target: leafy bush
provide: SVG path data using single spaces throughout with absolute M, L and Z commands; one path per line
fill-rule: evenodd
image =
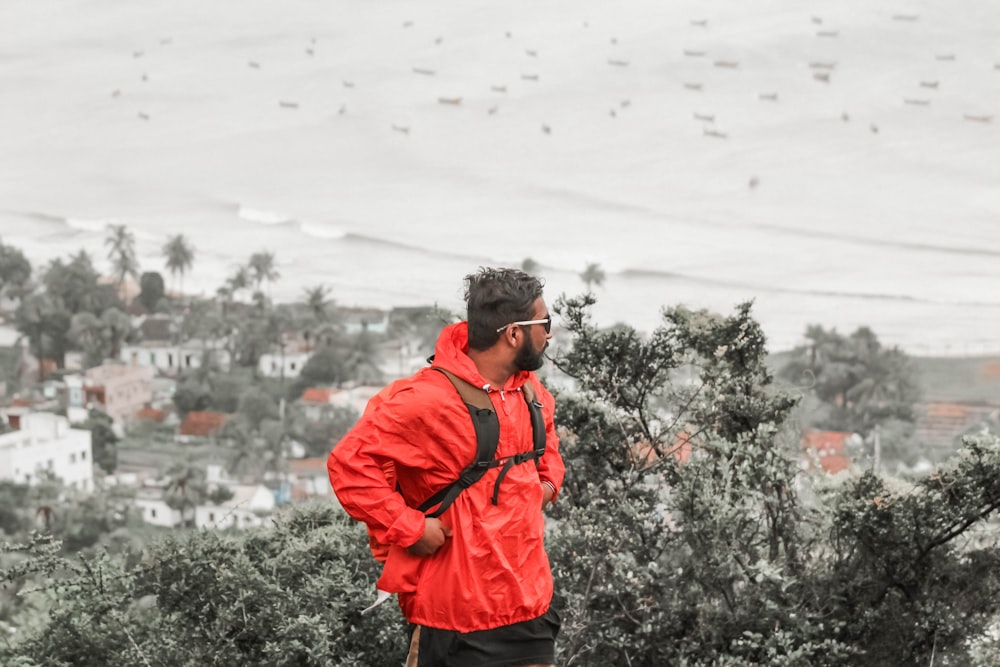
M 6 571 L 9 584 L 33 577 L 37 588 L 53 600 L 46 622 L 0 652 L 1 664 L 35 664 L 131 666 L 138 665 L 289 665 L 385 665 L 397 663 L 406 650 L 406 630 L 398 609 L 389 603 L 364 616 L 358 612 L 372 600 L 377 569 L 368 549 L 364 530 L 332 506 L 309 506 L 295 509 L 275 522 L 274 527 L 235 534 L 212 532 L 183 533 L 151 546 L 136 565 L 106 556 L 65 559 L 42 538 L 33 543 L 34 558 Z
M 559 500 L 552 508 L 548 544 L 564 626 L 558 645 L 560 664 L 702 667 L 996 665 L 1000 604 L 1000 555 L 992 525 L 1000 505 L 1000 438 L 988 435 L 966 438 L 961 455 L 922 480 L 906 483 L 866 472 L 834 480 L 808 477 L 798 467 L 799 435 L 787 425 L 795 401 L 775 388 L 765 366 L 765 338 L 745 303 L 728 317 L 676 308 L 663 311 L 663 324 L 646 339 L 625 326 L 600 331 L 588 321 L 589 296 L 556 304 L 575 341 L 558 359 L 557 366 L 576 379 L 578 389 L 559 395 L 557 419 L 568 474 Z M 18 552 L 3 577 L 33 599 L 41 616 L 20 624 L 17 644 L 0 647 L 2 665 L 397 665 L 406 653 L 405 625 L 395 605 L 384 605 L 364 616 L 358 611 L 372 600 L 378 567 L 369 553 L 365 531 L 330 505 L 294 509 L 267 528 L 239 534 L 185 532 L 122 558 L 61 556 L 57 544 L 41 538 Z
M 662 325 L 645 340 L 625 326 L 601 331 L 588 324 L 589 296 L 556 305 L 574 338 L 573 348 L 556 360 L 561 369 L 577 380 L 578 392 L 559 396 L 558 413 L 567 477 L 548 541 L 565 625 L 560 644 L 562 665 L 827 665 L 965 664 L 970 644 L 983 653 L 981 638 L 998 613 L 997 551 L 993 540 L 984 539 L 984 527 L 1000 506 L 1000 440 L 988 437 L 967 440 L 963 459 L 910 487 L 868 473 L 824 486 L 798 470 L 798 435 L 786 426 L 794 401 L 774 388 L 765 364 L 765 340 L 746 303 L 728 317 L 678 308 L 664 310 Z

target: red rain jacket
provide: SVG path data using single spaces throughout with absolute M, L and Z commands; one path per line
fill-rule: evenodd
M 544 528 L 542 479 L 551 483 L 558 491 L 565 473 L 553 424 L 554 399 L 531 372 L 516 373 L 502 389 L 486 387 L 501 425 L 496 458 L 501 459 L 533 449 L 530 414 L 519 388 L 530 380 L 546 421 L 547 448 L 537 467 L 532 461 L 513 467 L 502 482 L 497 506 L 490 501 L 500 468 L 491 469 L 438 517 L 453 533 L 432 557 L 415 557 L 405 551 L 423 535 L 425 515 L 414 508 L 455 479 L 476 457 L 476 437 L 470 413 L 447 376 L 429 368 L 393 383 L 373 398 L 361 419 L 333 449 L 327 461 L 331 483 L 344 509 L 353 517 L 366 523 L 373 541 L 389 547 L 378 589 L 397 594 L 403 613 L 410 623 L 463 632 L 489 629 L 538 617 L 548 611 L 553 591 L 551 569 L 543 544 Z M 446 326 L 437 342 L 434 365 L 448 370 L 478 387 L 487 385 L 468 354 L 466 322 Z

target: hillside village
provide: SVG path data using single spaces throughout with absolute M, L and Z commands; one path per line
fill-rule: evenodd
M 278 278 L 272 253 L 257 253 L 209 299 L 167 291 L 158 273 L 144 273 L 138 283 L 129 277 L 136 272 L 127 228 L 109 228 L 110 260 L 121 269 L 116 278 L 100 278 L 86 253 L 48 265 L 42 273 L 43 288 L 30 282 L 30 266 L 17 250 L 4 246 L 6 284 L 0 288 L 0 359 L 5 376 L 0 381 L 0 479 L 17 485 L 63 484 L 62 496 L 115 490 L 133 518 L 157 527 L 240 528 L 256 526 L 281 507 L 317 496 L 333 500 L 326 474 L 325 454 L 363 411 L 368 400 L 387 383 L 425 366 L 441 326 L 455 316 L 433 306 L 386 309 L 336 306 L 323 286 L 307 290 L 302 304 L 276 304 L 267 296 L 267 285 Z M 801 416 L 801 468 L 833 474 L 871 466 L 899 474 L 918 474 L 950 456 L 962 435 L 984 430 L 1000 434 L 1000 361 L 993 359 L 918 360 L 882 347 L 866 328 L 847 337 L 811 327 L 801 354 L 817 357 L 810 345 L 842 345 L 868 356 L 846 359 L 860 383 L 867 374 L 898 380 L 904 391 L 896 406 L 879 397 L 873 413 L 882 417 L 849 417 L 851 403 L 867 400 L 842 388 L 830 396 L 825 418 L 806 399 Z M 171 272 L 181 274 L 194 255 L 179 235 L 164 249 Z M 801 381 L 788 371 L 802 360 L 783 353 L 772 358 L 776 373 L 801 392 Z M 542 372 L 554 389 L 573 385 L 551 362 Z M 599 265 L 589 265 L 581 276 L 588 286 L 604 279 Z M 556 325 L 554 356 L 569 344 Z M 170 265 L 170 250 L 179 246 L 183 262 Z
M 3 397 L 2 414 L 6 432 L 0 435 L 0 478 L 29 485 L 47 474 L 61 480 L 69 492 L 84 493 L 114 485 L 134 492 L 135 515 L 151 525 L 173 528 L 185 524 L 200 528 L 242 528 L 258 526 L 280 506 L 315 497 L 332 498 L 323 455 L 290 438 L 284 443 L 279 464 L 266 470 L 236 474 L 227 468 L 228 457 L 220 454 L 220 434 L 231 414 L 208 410 L 179 411 L 174 401 L 179 376 L 196 369 L 209 357 L 225 371 L 231 362 L 224 347 L 209 341 L 180 341 L 170 334 L 172 318 L 165 315 L 139 315 L 133 319 L 142 339 L 122 347 L 119 358 L 85 369 L 79 355 L 68 355 L 64 369 L 48 368 L 47 379 L 38 381 L 40 362 L 20 345 L 22 390 Z M 950 452 L 960 436 L 984 428 L 999 430 L 1000 394 L 995 401 L 930 401 L 920 404 L 915 435 L 931 452 Z M 340 386 L 308 386 L 290 407 L 314 424 L 321 424 L 339 409 L 355 418 L 383 384 L 345 383 Z M 802 466 L 836 474 L 867 461 L 864 444 L 858 434 L 807 429 L 804 433 Z M 227 488 L 231 495 L 214 501 L 208 493 L 190 508 L 171 495 L 175 481 L 168 472 L 186 448 L 192 452 L 211 450 L 215 453 L 199 459 L 207 489 Z M 283 336 L 283 345 L 262 354 L 255 371 L 260 378 L 297 380 L 314 352 L 296 331 Z M 379 349 L 379 369 L 384 383 L 409 373 L 426 364 L 427 348 L 418 349 L 418 341 L 384 340 Z M 94 462 L 90 431 L 81 427 L 92 409 L 106 414 L 121 445 L 116 468 L 110 474 Z M 348 333 L 384 337 L 395 313 L 370 309 L 339 309 L 340 318 Z M 157 457 L 158 444 L 142 452 L 135 443 L 136 432 L 157 433 L 170 445 Z M 983 365 L 982 376 L 1000 378 L 1000 362 Z M 918 471 L 931 466 L 924 457 L 914 465 Z
M 232 368 L 230 354 L 219 341 L 179 340 L 175 332 L 176 318 L 166 314 L 133 315 L 137 341 L 122 346 L 118 357 L 87 368 L 80 352 L 67 354 L 63 368 L 57 368 L 51 359 L 35 359 L 8 324 L 0 327 L 4 340 L 14 340 L 19 390 L 0 394 L 0 480 L 30 485 L 52 477 L 62 481 L 68 494 L 83 494 L 111 487 L 134 492 L 134 516 L 160 527 L 239 528 L 258 526 L 280 506 L 318 496 L 332 498 L 323 455 L 312 455 L 293 437 L 284 438 L 275 460 L 281 463 L 264 470 L 230 470 L 233 449 L 222 429 L 236 415 L 216 410 L 179 410 L 175 398 L 179 379 L 207 364 L 225 373 Z M 391 319 L 414 316 L 413 308 L 398 312 L 356 308 L 337 308 L 335 316 L 345 336 L 365 335 L 377 340 L 377 384 L 349 381 L 329 386 L 307 386 L 295 400 L 280 403 L 280 410 L 316 427 L 335 418 L 352 422 L 383 383 L 410 373 L 424 365 L 432 349 L 420 346 L 420 340 L 390 340 L 387 333 Z M 252 376 L 261 382 L 290 383 L 298 380 L 316 349 L 297 330 L 283 332 L 281 344 L 261 354 Z M 94 410 L 107 416 L 116 445 L 116 463 L 110 472 L 96 463 L 91 431 L 84 426 Z M 177 481 L 170 473 L 180 460 L 202 469 L 193 474 L 205 488 L 192 506 L 177 496 Z M 211 490 L 227 489 L 213 498 Z
M 0 518 L 6 581 L 18 582 L 0 601 L 0 663 L 10 654 L 39 655 L 39 640 L 60 651 L 74 640 L 47 638 L 74 618 L 87 627 L 103 624 L 105 608 L 141 627 L 150 600 L 158 620 L 141 638 L 115 638 L 83 659 L 88 664 L 139 664 L 129 657 L 115 663 L 124 646 L 162 656 L 161 637 L 200 658 L 167 661 L 202 665 L 207 655 L 238 655 L 242 664 L 270 664 L 245 644 L 228 645 L 231 627 L 203 630 L 201 600 L 228 607 L 213 617 L 318 623 L 316 659 L 295 664 L 344 664 L 344 639 L 330 640 L 331 627 L 363 640 L 364 664 L 391 664 L 392 637 L 404 637 L 398 613 L 366 616 L 377 628 L 351 623 L 377 575 L 363 533 L 339 511 L 327 478 L 326 455 L 384 385 L 425 365 L 441 326 L 457 316 L 434 307 L 381 309 L 336 306 L 323 286 L 307 290 L 301 303 L 275 303 L 267 296 L 269 253 L 254 255 L 255 280 L 245 268 L 210 298 L 167 292 L 155 273 L 143 273 L 137 296 L 124 279 L 100 282 L 83 252 L 68 264 L 50 262 L 37 285 L 24 279 L 10 291 L 11 261 L 0 261 L 0 351 Z M 786 607 L 800 611 L 819 599 L 813 618 L 830 619 L 825 600 L 841 600 L 846 619 L 858 608 L 881 609 L 883 614 L 842 641 L 866 646 L 877 666 L 907 646 L 925 646 L 927 621 L 904 622 L 892 630 L 900 645 L 884 648 L 885 625 L 910 613 L 869 598 L 887 580 L 880 558 L 914 559 L 912 544 L 963 542 L 970 551 L 992 542 L 1000 400 L 1000 366 L 997 359 L 917 359 L 882 344 L 868 327 L 845 334 L 810 324 L 796 350 L 772 354 L 747 302 L 730 315 L 665 307 L 664 329 L 647 337 L 624 324 L 598 329 L 581 323 L 592 293 L 560 302 L 543 380 L 560 395 L 556 421 L 567 471 L 559 499 L 546 513 L 546 547 L 561 589 L 584 605 L 569 605 L 565 655 L 586 653 L 590 635 L 573 628 L 605 626 L 609 603 L 591 596 L 591 579 L 615 595 L 638 595 L 640 610 L 662 604 L 664 620 L 707 609 L 705 627 L 755 627 L 770 633 Z M 956 619 L 957 629 L 981 643 L 995 608 L 971 557 L 942 545 L 919 585 L 939 602 L 912 606 Z M 767 565 L 762 554 L 783 541 L 802 541 L 814 582 L 830 582 L 788 605 L 792 585 L 763 583 L 762 571 L 779 572 L 782 551 Z M 636 629 L 629 605 L 613 619 L 615 637 L 648 632 L 646 654 L 668 656 L 641 664 L 673 664 L 674 646 L 688 644 L 688 630 Z M 729 594 L 754 596 L 736 605 L 750 614 L 732 623 L 712 621 Z M 284 651 L 293 632 L 283 626 L 251 635 Z M 654 385 L 638 418 L 622 430 L 634 408 L 631 377 L 637 387 Z M 817 546 L 809 535 L 824 512 L 837 537 Z M 881 534 L 870 525 L 926 527 L 926 535 Z M 735 578 L 711 563 L 760 564 Z M 624 664 L 618 657 L 596 657 L 590 664 Z M 760 609 L 780 616 L 758 624 Z M 776 508 L 788 517 L 766 526 Z M 956 457 L 963 434 L 993 433 L 967 439 Z M 873 563 L 851 566 L 858 553 Z M 237 581 L 229 596 L 219 584 Z M 178 614 L 174 602 L 195 606 Z M 604 637 L 600 650 L 616 650 Z M 721 653 L 735 644 L 723 637 Z

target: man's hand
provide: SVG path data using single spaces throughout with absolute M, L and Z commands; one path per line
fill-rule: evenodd
M 451 529 L 444 525 L 439 519 L 429 517 L 425 519 L 425 526 L 424 531 L 420 539 L 414 544 L 407 548 L 407 552 L 411 555 L 421 557 L 425 557 L 433 555 L 445 542 L 446 538 L 450 537 L 452 533 Z

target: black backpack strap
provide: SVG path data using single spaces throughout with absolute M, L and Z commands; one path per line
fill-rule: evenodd
M 447 509 L 462 492 L 480 479 L 489 469 L 500 466 L 500 462 L 494 459 L 499 440 L 499 420 L 493 408 L 492 402 L 486 392 L 452 373 L 439 367 L 431 367 L 449 379 L 468 408 L 476 434 L 477 449 L 474 461 L 462 471 L 458 479 L 438 491 L 416 508 L 426 513 L 428 517 L 438 517 Z M 432 513 L 427 510 L 437 507 Z
M 537 401 L 533 387 L 527 380 L 520 389 L 529 410 L 533 439 L 533 449 L 525 452 L 519 453 L 507 459 L 500 472 L 496 481 L 492 498 L 492 503 L 497 506 L 501 483 L 507 474 L 515 465 L 519 465 L 533 459 L 537 467 L 539 458 L 545 454 L 546 446 L 546 430 L 541 403 Z
M 533 435 L 533 443 L 536 463 L 538 458 L 544 455 L 546 447 L 546 427 L 544 417 L 542 413 L 542 404 L 538 401 L 533 387 L 527 380 L 522 386 L 521 390 L 529 409 Z

